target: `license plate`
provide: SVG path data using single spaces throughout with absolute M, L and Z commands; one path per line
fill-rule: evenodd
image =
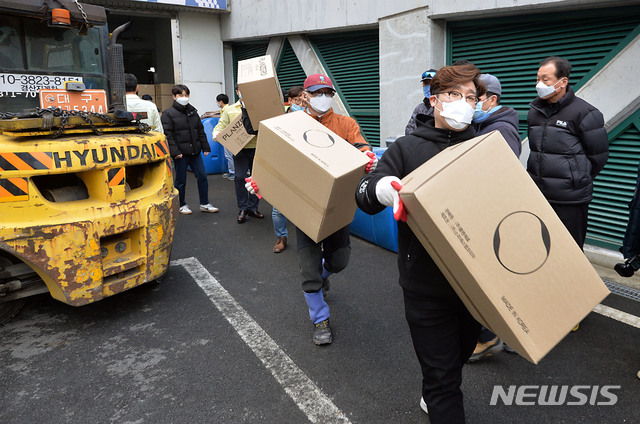
M 106 92 L 103 90 L 93 89 L 89 89 L 82 92 L 72 92 L 61 89 L 44 89 L 39 91 L 41 108 L 55 107 L 59 107 L 64 110 L 97 113 L 106 113 L 108 110 Z

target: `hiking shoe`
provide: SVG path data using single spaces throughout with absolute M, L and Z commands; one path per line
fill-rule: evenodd
M 332 335 L 331 330 L 329 326 L 329 321 L 328 319 L 315 324 L 315 330 L 313 336 L 313 341 L 316 345 L 320 345 L 329 344 L 332 342 Z
M 478 342 L 475 349 L 468 362 L 474 362 L 478 361 L 484 357 L 500 351 L 503 349 L 503 343 L 498 336 L 494 338 L 494 339 L 485 343 Z
M 215 213 L 219 211 L 219 209 L 218 208 L 213 206 L 210 203 L 205 205 L 200 205 L 200 211 L 203 212 Z
M 328 277 L 324 279 L 323 280 L 322 288 L 323 294 L 323 295 L 326 299 L 327 294 L 330 289 L 330 283 Z
M 430 413 L 428 411 L 428 408 L 426 402 L 425 402 L 423 397 L 421 397 L 420 403 L 420 407 L 426 414 Z
M 179 208 L 179 213 L 187 215 L 190 214 L 192 214 L 192 212 L 189 207 L 189 206 L 185 204 Z

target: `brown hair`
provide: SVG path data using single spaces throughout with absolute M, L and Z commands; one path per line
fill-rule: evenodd
M 303 87 L 299 86 L 294 86 L 290 88 L 289 89 L 287 93 L 287 94 L 290 100 L 291 99 L 295 98 L 301 95 L 304 90 Z
M 469 64 L 442 67 L 437 71 L 435 76 L 431 81 L 431 93 L 436 94 L 450 90 L 459 85 L 469 82 L 473 82 L 476 88 L 476 95 L 479 97 L 485 93 L 485 87 L 479 78 L 481 74 L 480 70 L 474 65 L 469 63 Z

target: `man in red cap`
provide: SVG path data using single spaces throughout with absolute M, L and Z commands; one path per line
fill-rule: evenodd
M 309 315 L 315 327 L 312 341 L 317 345 L 323 345 L 332 343 L 332 334 L 329 325 L 329 307 L 324 298 L 329 288 L 328 278 L 331 274 L 342 271 L 347 266 L 350 255 L 350 226 L 347 225 L 319 242 L 315 242 L 298 228 L 296 228 L 297 250 L 299 265 L 302 278 L 302 286 L 309 310 Z M 361 134 L 359 126 L 353 118 L 334 113 L 332 109 L 333 98 L 336 92 L 330 78 L 321 74 L 313 74 L 305 79 L 301 98 L 305 108 L 305 112 L 363 152 L 367 152 L 371 159 L 367 167 L 367 172 L 371 172 L 377 166 L 377 158 L 373 154 L 369 145 Z M 259 189 L 248 179 L 246 186 L 250 193 L 254 193 Z
M 328 276 L 347 267 L 350 255 L 350 226 L 348 225 L 317 243 L 296 227 L 298 260 L 302 277 L 302 286 L 309 309 L 310 318 L 315 326 L 313 341 L 316 345 L 328 344 L 332 342 L 332 336 L 329 324 L 329 308 L 324 298 L 329 288 Z M 371 151 L 371 148 L 362 135 L 358 124 L 353 118 L 337 114 L 332 109 L 333 98 L 336 91 L 331 80 L 328 76 L 320 74 L 314 74 L 307 77 L 304 82 L 304 100 L 306 104 L 306 112 L 332 131 L 362 151 Z

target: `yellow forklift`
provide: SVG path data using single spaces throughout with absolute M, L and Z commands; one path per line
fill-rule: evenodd
M 73 306 L 81 306 L 163 277 L 168 269 L 178 204 L 173 182 L 172 164 L 166 138 L 141 121 L 146 115 L 126 112 L 122 47 L 115 41 L 125 25 L 108 34 L 105 8 L 67 0 L 0 0 L 0 325 L 17 313 L 29 296 L 49 292 L 53 298 Z

